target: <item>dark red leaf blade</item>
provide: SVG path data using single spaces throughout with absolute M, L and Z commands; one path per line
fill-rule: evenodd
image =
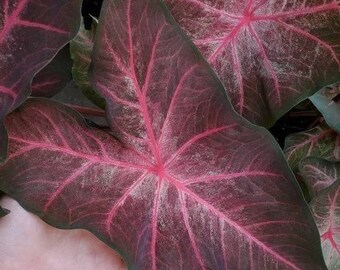
M 62 0 L 58 1 L 52 0 L 3 0 L 0 4 L 0 94 L 0 122 L 2 122 L 5 116 L 21 104 L 30 94 L 30 85 L 33 77 L 54 55 L 63 45 L 73 38 L 79 28 L 81 0 Z M 0 161 L 6 158 L 7 146 L 1 144 L 0 155 Z M 7 141 L 5 132 L 0 132 L 0 138 L 1 142 Z
M 165 0 L 175 19 L 191 38 L 214 69 L 226 87 L 227 92 L 236 111 L 252 122 L 261 125 L 270 126 L 292 107 L 324 86 L 340 81 L 340 5 L 338 0 L 294 1 L 270 0 L 215 0 L 211 1 L 195 0 Z
M 50 101 L 30 100 L 7 118 L 6 123 L 9 133 L 11 150 L 9 159 L 0 170 L 1 188 L 52 224 L 60 227 L 85 228 L 91 231 L 121 253 L 131 268 L 146 269 L 325 269 L 317 230 L 304 200 L 277 144 L 267 131 L 249 124 L 238 116 L 227 101 L 223 86 L 192 44 L 175 25 L 168 12 L 161 2 L 156 0 L 122 1 L 104 1 L 94 52 L 92 80 L 99 93 L 106 97 L 110 126 L 120 141 L 99 130 L 87 128 L 78 114 L 63 106 Z
M 40 72 L 36 74 L 32 81 L 31 88 L 32 92 L 31 95 L 35 97 L 52 97 L 64 88 L 72 79 L 72 63 L 69 43 L 61 49 L 48 65 L 43 68 Z
M 208 268 L 212 269 L 225 268 L 230 264 L 232 269 L 241 269 L 245 266 L 261 269 L 320 269 L 322 262 L 320 258 L 319 244 L 306 206 L 296 188 L 290 181 L 291 176 L 275 167 L 285 166 L 279 158 L 264 167 L 271 168 L 270 172 L 253 171 L 257 165 L 245 160 L 249 171 L 233 172 L 238 164 L 226 164 L 218 170 L 230 170 L 223 175 L 217 171 L 219 167 L 206 161 L 196 165 L 203 167 L 216 167 L 212 173 L 219 174 L 205 177 L 210 183 L 205 183 L 199 179 L 182 181 L 171 178 L 163 180 L 153 172 L 155 168 L 132 150 L 127 149 L 109 135 L 99 130 L 89 129 L 79 115 L 68 108 L 52 101 L 31 99 L 6 118 L 6 122 L 9 132 L 11 150 L 8 161 L 0 170 L 1 189 L 10 194 L 26 207 L 41 216 L 53 225 L 63 228 L 86 228 L 121 252 L 130 266 L 149 269 L 155 264 L 161 269 L 164 262 L 176 269 L 182 265 L 186 269 Z M 259 138 L 249 144 L 239 142 L 242 146 L 236 150 L 240 151 L 259 143 Z M 234 130 L 235 134 L 220 134 L 221 143 L 225 142 L 225 136 L 239 138 L 240 134 Z M 169 168 L 172 174 L 183 174 L 183 168 Z M 152 251 L 152 231 L 157 228 L 157 238 Z M 255 150 L 261 152 L 274 151 L 262 145 Z M 161 186 L 163 193 L 158 202 L 155 194 Z M 158 210 L 157 221 L 152 218 L 155 212 L 155 204 L 159 206 Z M 238 264 L 239 256 L 250 259 Z M 250 153 L 253 158 L 258 155 Z M 40 131 L 43 126 L 46 132 Z M 301 242 L 300 237 L 307 239 Z M 273 159 L 274 154 L 268 155 Z

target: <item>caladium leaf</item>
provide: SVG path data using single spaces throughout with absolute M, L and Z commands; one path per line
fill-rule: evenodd
M 31 86 L 32 91 L 31 95 L 37 97 L 52 97 L 64 88 L 72 79 L 72 63 L 69 44 L 67 44 L 61 49 L 48 65 L 41 70 L 33 79 Z
M 322 87 L 340 80 L 340 0 L 293 1 L 271 0 L 165 0 L 175 18 L 180 25 L 193 40 L 223 82 L 234 107 L 239 113 L 252 122 L 260 125 L 271 126 L 274 122 L 302 100 L 314 93 Z
M 336 100 L 336 97 L 340 95 L 340 83 L 335 84 L 335 85 L 328 87 L 322 89 L 312 96 L 311 95 L 310 99 L 316 107 L 323 115 L 328 125 L 339 133 L 340 133 L 340 102 Z
M 267 131 L 250 124 L 236 114 L 227 100 L 223 86 L 190 41 L 175 24 L 162 2 L 155 0 L 104 1 L 93 55 L 92 80 L 99 93 L 106 98 L 108 120 L 117 139 L 102 131 L 87 127 L 80 116 L 66 107 L 47 100 L 32 99 L 11 114 L 6 120 L 11 146 L 9 159 L 0 169 L 0 187 L 53 225 L 65 228 L 84 228 L 91 231 L 121 253 L 131 269 L 325 269 L 316 227 L 306 204 L 276 142 Z
M 321 238 L 321 242 L 322 248 L 323 253 L 326 264 L 329 270 L 336 270 L 340 268 L 340 199 L 340 181 L 338 180 L 332 185 L 324 190 L 319 194 L 311 201 L 310 205 L 314 219 L 318 227 Z M 340 161 L 335 166 L 338 174 L 340 174 Z
M 86 30 L 82 24 L 77 35 L 70 43 L 70 46 L 73 62 L 72 70 L 73 78 L 76 84 L 82 91 L 85 96 L 95 104 L 100 107 L 104 109 L 105 107 L 105 100 L 98 95 L 93 89 L 90 83 L 88 74 L 91 62 L 91 58 L 96 30 L 96 26 L 95 23 L 90 30 Z
M 289 164 L 293 171 L 298 172 L 299 163 L 303 159 L 307 157 L 315 157 L 324 159 L 332 161 L 340 160 L 340 136 L 337 132 L 330 128 L 324 123 L 310 130 L 290 135 L 286 138 L 284 151 Z
M 318 158 L 307 158 L 302 160 L 299 166 L 299 170 L 308 189 L 311 197 L 314 197 L 324 189 L 332 185 L 335 181 L 340 180 L 340 172 L 337 171 L 338 166 L 339 168 L 340 163 L 335 161 L 333 162 Z
M 37 71 L 47 64 L 54 54 L 75 35 L 79 26 L 80 16 L 80 0 L 61 0 L 57 1 L 53 0 L 2 0 L 0 3 L 0 108 L 0 125 L 5 116 L 11 111 L 20 105 L 30 94 L 30 87 L 31 81 Z M 1 143 L 0 147 L 0 161 L 5 158 L 7 150 L 7 145 L 3 143 L 7 140 L 5 132 L 1 128 L 0 139 Z

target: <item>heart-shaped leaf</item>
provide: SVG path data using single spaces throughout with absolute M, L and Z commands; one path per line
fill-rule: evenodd
M 0 3 L 0 109 L 0 125 L 6 115 L 21 104 L 29 95 L 31 91 L 30 87 L 31 81 L 35 74 L 52 58 L 54 54 L 75 35 L 79 26 L 80 16 L 80 0 L 13 0 L 2 0 Z M 6 132 L 1 127 L 0 134 L 0 161 L 5 159 L 7 150 L 6 137 Z
M 68 43 L 67 45 L 62 48 L 47 66 L 42 69 L 33 79 L 31 86 L 32 91 L 31 95 L 37 97 L 52 97 L 64 88 L 72 79 L 72 71 L 71 73 L 72 66 L 72 62 L 70 52 L 70 47 Z
M 335 161 L 333 162 L 318 158 L 313 158 L 309 157 L 309 158 L 304 159 L 300 162 L 299 166 L 299 170 L 308 189 L 309 195 L 313 198 L 324 189 L 332 185 L 335 181 L 340 180 L 340 173 L 336 170 L 340 163 Z
M 226 87 L 230 99 L 236 111 L 252 122 L 261 125 L 270 126 L 292 107 L 324 86 L 340 80 L 340 0 L 292 1 L 266 0 L 165 0 L 176 20 L 191 38 L 214 69 Z
M 328 87 L 322 89 L 312 96 L 311 95 L 310 99 L 316 107 L 323 115 L 328 125 L 339 133 L 340 133 L 340 102 L 335 101 L 336 97 L 340 95 L 340 83 L 335 84 L 335 85 Z
M 301 160 L 307 157 L 315 157 L 324 159 L 332 161 L 340 160 L 340 136 L 337 132 L 330 128 L 324 123 L 310 130 L 290 135 L 286 138 L 284 151 L 287 159 L 290 166 L 294 172 L 298 172 L 299 164 Z
M 340 268 L 340 198 L 340 182 L 338 179 L 334 184 L 320 193 L 311 201 L 310 205 L 314 219 L 318 227 L 321 238 L 321 242 L 322 248 L 323 253 L 326 264 L 329 270 L 336 270 Z M 334 168 L 340 175 L 340 162 L 336 163 L 338 164 L 334 164 Z
M 87 228 L 121 253 L 131 269 L 325 269 L 316 228 L 306 204 L 276 142 L 266 130 L 253 126 L 236 114 L 227 100 L 223 86 L 191 42 L 179 29 L 160 0 L 109 0 L 104 3 L 93 56 L 92 80 L 99 93 L 106 98 L 108 117 L 112 131 L 119 140 L 100 130 L 87 128 L 80 116 L 68 108 L 51 101 L 31 99 L 6 119 L 10 140 L 10 157 L 0 170 L 0 187 L 53 225 L 65 228 Z

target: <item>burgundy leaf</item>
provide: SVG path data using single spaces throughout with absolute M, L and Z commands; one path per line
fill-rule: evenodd
M 340 182 L 338 179 L 335 183 L 328 188 L 324 190 L 313 199 L 310 204 L 311 209 L 316 223 L 318 227 L 321 238 L 321 242 L 324 258 L 327 266 L 329 270 L 335 270 L 339 269 L 340 265 L 340 196 Z M 340 173 L 340 162 L 335 165 L 339 175 Z
M 61 47 L 75 35 L 79 26 L 80 16 L 80 0 L 13 0 L 2 0 L 0 3 L 0 108 L 0 123 L 6 115 L 21 104 L 30 95 L 30 84 L 33 77 L 53 56 Z M 0 135 L 0 161 L 6 157 L 7 147 L 3 142 L 7 141 L 5 132 L 1 130 Z
M 175 24 L 160 0 L 119 0 L 104 2 L 93 55 L 92 80 L 99 93 L 106 98 L 109 122 L 118 140 L 103 131 L 88 128 L 81 117 L 70 109 L 51 101 L 32 99 L 9 116 L 6 121 L 10 139 L 10 157 L 0 170 L 1 188 L 53 225 L 65 228 L 86 228 L 121 253 L 132 269 L 325 269 L 316 228 L 306 204 L 276 142 L 267 131 L 249 124 L 236 114 L 227 100 L 223 86 L 192 44 Z
M 324 189 L 332 185 L 335 181 L 340 180 L 340 171 L 338 172 L 336 168 L 340 166 L 340 162 L 331 162 L 323 159 L 317 158 L 307 158 L 302 160 L 299 166 L 300 172 L 309 191 L 310 196 L 313 197 L 319 193 Z
M 252 122 L 261 125 L 270 126 L 292 107 L 324 86 L 340 80 L 340 0 L 294 1 L 266 0 L 165 0 L 176 20 L 186 32 L 190 36 L 219 76 L 225 86 L 234 108 L 242 115 Z
M 31 95 L 37 97 L 52 97 L 64 88 L 72 79 L 72 62 L 70 52 L 70 47 L 68 44 L 62 48 L 47 66 L 40 71 L 33 79 L 31 87 L 32 91 Z

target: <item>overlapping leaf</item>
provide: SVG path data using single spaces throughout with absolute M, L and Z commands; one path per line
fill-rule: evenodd
M 332 162 L 317 158 L 306 158 L 300 162 L 300 172 L 312 198 L 310 205 L 314 219 L 318 227 L 321 238 L 321 242 L 324 258 L 327 266 L 329 270 L 338 270 L 340 266 L 340 198 L 339 194 L 340 190 L 340 161 Z
M 310 130 L 290 135 L 286 138 L 284 151 L 289 164 L 295 173 L 298 171 L 299 164 L 301 160 L 307 157 L 315 157 L 324 159 L 332 161 L 340 160 L 340 136 L 337 132 L 330 128 L 324 123 Z
M 228 103 L 224 88 L 215 75 L 188 39 L 176 26 L 161 0 L 109 0 L 104 3 L 94 51 L 92 81 L 107 103 L 108 118 L 112 131 L 119 140 L 102 131 L 86 127 L 80 116 L 66 107 L 44 100 L 30 100 L 6 119 L 10 137 L 10 158 L 0 170 L 0 186 L 28 208 L 42 216 L 49 222 L 60 227 L 85 228 L 90 230 L 121 253 L 132 269 L 325 269 L 315 225 L 295 181 L 274 139 L 263 129 L 257 128 L 240 118 Z
M 82 91 L 86 97 L 98 106 L 104 109 L 105 107 L 105 102 L 93 89 L 90 83 L 88 74 L 91 62 L 91 55 L 93 48 L 94 41 L 96 29 L 95 25 L 92 26 L 91 30 L 86 30 L 82 24 L 77 35 L 70 43 L 72 58 L 74 62 L 72 68 L 73 78 L 77 85 Z
M 339 133 L 340 133 L 340 103 L 336 101 L 336 97 L 340 95 L 340 82 L 332 86 L 328 87 L 322 89 L 312 96 L 311 95 L 310 99 L 313 103 L 322 114 L 324 117 L 328 125 Z
M 340 199 L 340 182 L 338 179 L 334 184 L 329 187 L 325 189 L 320 193 L 311 201 L 310 206 L 316 223 L 318 227 L 321 238 L 321 242 L 324 258 L 327 266 L 329 270 L 336 270 L 340 268 Z M 336 163 L 338 164 L 334 164 L 336 170 L 339 175 L 340 173 L 340 162 Z
M 70 48 L 68 44 L 62 48 L 47 66 L 42 69 L 33 79 L 31 86 L 32 91 L 31 95 L 37 97 L 51 97 L 63 89 L 72 79 L 72 62 L 70 52 Z
M 340 80 L 340 4 L 338 0 L 293 1 L 268 0 L 165 0 L 176 20 L 194 41 L 221 79 L 225 86 L 234 108 L 242 115 L 252 122 L 261 125 L 270 126 L 292 107 L 324 86 Z
M 0 3 L 0 108 L 0 125 L 5 116 L 23 102 L 30 93 L 30 84 L 33 77 L 53 56 L 61 47 L 75 35 L 79 26 L 81 0 L 61 0 L 57 1 L 53 0 L 2 0 Z M 7 148 L 5 131 L 1 127 L 0 139 L 1 143 L 0 147 L 0 161 L 4 159 L 6 155 Z
M 299 170 L 309 191 L 310 196 L 313 197 L 319 193 L 324 189 L 332 185 L 335 181 L 340 180 L 340 173 L 336 170 L 340 163 L 335 161 L 333 162 L 318 158 L 307 158 L 302 160 L 299 166 Z

